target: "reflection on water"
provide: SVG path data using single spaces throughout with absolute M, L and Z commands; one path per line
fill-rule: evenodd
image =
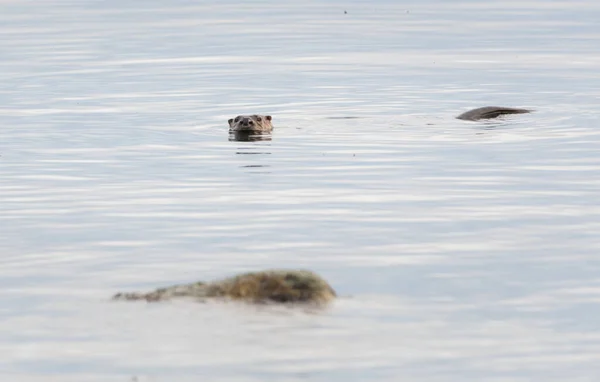
M 229 132 L 229 141 L 251 142 L 256 141 L 271 141 L 271 133 L 262 133 L 242 131 L 236 132 Z
M 247 156 L 249 155 L 253 157 L 247 161 L 243 161 L 240 167 L 245 169 L 252 170 L 251 173 L 258 174 L 258 173 L 267 174 L 271 174 L 270 168 L 271 166 L 269 157 L 272 153 L 270 143 L 265 143 L 261 144 L 260 141 L 254 141 L 250 140 L 247 142 L 254 142 L 247 146 L 241 146 L 237 147 L 237 151 L 235 153 L 238 155 Z M 261 171 L 257 171 L 258 168 Z
M 0 285 L 0 376 L 6 381 L 198 381 L 397 380 L 424 381 L 594 381 L 600 359 L 599 325 L 600 137 L 597 103 L 599 92 L 597 35 L 600 6 L 592 1 L 481 2 L 477 1 L 258 3 L 149 2 L 142 8 L 111 0 L 100 2 L 49 1 L 32 4 L 19 0 L 0 3 L 1 60 L 0 65 Z M 328 311 L 310 314 L 282 308 L 263 309 L 233 304 L 114 304 L 109 297 L 119 290 L 141 290 L 194 281 L 217 279 L 244 271 L 278 267 L 311 269 L 323 275 L 342 296 Z M 262 111 L 277 116 L 273 135 L 229 136 L 224 122 L 229 116 Z M 537 109 L 533 114 L 477 123 L 455 120 L 462 111 L 492 104 Z

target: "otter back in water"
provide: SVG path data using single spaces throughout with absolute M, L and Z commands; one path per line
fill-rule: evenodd
M 268 132 L 272 131 L 273 127 L 271 122 L 272 118 L 270 115 L 240 115 L 236 117 L 228 120 L 229 127 L 231 132 Z
M 503 115 L 514 114 L 519 114 L 530 113 L 531 110 L 515 108 L 506 107 L 490 106 L 470 110 L 458 116 L 457 119 L 473 121 L 484 119 L 489 119 L 496 118 Z
M 117 300 L 133 300 L 162 301 L 180 297 L 190 297 L 202 300 L 210 298 L 226 298 L 257 303 L 266 302 L 289 303 L 315 303 L 320 304 L 329 302 L 336 297 L 336 293 L 328 283 L 315 273 L 305 270 L 267 270 L 267 271 L 247 273 L 210 283 L 199 282 L 174 286 L 158 289 L 152 292 L 144 293 L 118 293 L 112 297 Z

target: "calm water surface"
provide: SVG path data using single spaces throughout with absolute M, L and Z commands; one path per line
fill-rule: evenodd
M 600 236 L 600 76 L 600 5 L 595 1 L 409 1 L 241 2 L 5 1 L 0 1 L 0 372 L 5 381 L 489 381 L 597 381 L 600 376 Z M 238 272 L 273 267 L 310 268 L 326 277 L 342 297 L 327 311 L 313 314 L 284 308 L 262 309 L 226 304 L 124 304 L 107 300 L 115 291 L 150 289 L 168 284 L 225 277 Z M 226 119 L 242 113 L 271 113 L 276 128 L 270 140 L 255 142 L 228 141 Z M 534 108 L 538 112 L 491 123 L 470 123 L 454 119 L 460 112 L 486 104 Z

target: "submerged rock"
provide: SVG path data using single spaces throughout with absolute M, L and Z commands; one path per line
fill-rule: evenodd
M 152 292 L 144 293 L 118 293 L 112 297 L 116 300 L 135 300 L 158 301 L 169 300 L 174 298 L 185 297 L 203 300 L 210 298 L 218 298 L 238 300 L 256 303 L 270 302 L 285 303 L 326 303 L 336 298 L 336 293 L 326 281 L 313 272 L 305 270 L 268 270 L 266 271 L 246 273 L 210 283 L 199 282 L 172 286 L 158 289 Z

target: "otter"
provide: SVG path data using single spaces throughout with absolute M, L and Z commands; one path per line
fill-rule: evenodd
M 264 271 L 245 273 L 217 281 L 207 283 L 203 282 L 170 286 L 146 293 L 118 293 L 113 296 L 113 300 L 143 300 L 151 302 L 168 300 L 179 297 L 190 297 L 200 301 L 204 301 L 210 298 L 235 300 L 254 303 L 309 303 L 321 305 L 332 301 L 337 295 L 333 288 L 323 279 L 313 272 L 306 270 L 295 270 L 273 269 Z
M 235 135 L 232 140 L 238 140 L 242 141 L 257 140 L 251 136 L 255 134 L 264 134 L 269 135 L 273 128 L 271 121 L 272 117 L 269 115 L 255 115 L 239 115 L 228 120 L 229 128 L 229 132 Z M 510 114 L 520 114 L 531 113 L 533 110 L 518 108 L 495 106 L 486 106 L 467 111 L 456 117 L 458 119 L 472 121 L 477 121 L 485 119 L 491 119 Z M 359 117 L 342 117 L 345 119 Z
M 269 115 L 240 115 L 236 117 L 228 120 L 229 128 L 231 133 L 240 132 L 255 132 L 259 133 L 270 132 L 272 131 L 273 127 L 271 123 L 272 117 Z
M 519 114 L 530 113 L 532 110 L 525 109 L 505 107 L 491 106 L 487 106 L 468 111 L 459 115 L 457 119 L 473 121 L 477 121 L 483 119 L 489 119 L 496 118 L 503 115 L 512 114 Z

